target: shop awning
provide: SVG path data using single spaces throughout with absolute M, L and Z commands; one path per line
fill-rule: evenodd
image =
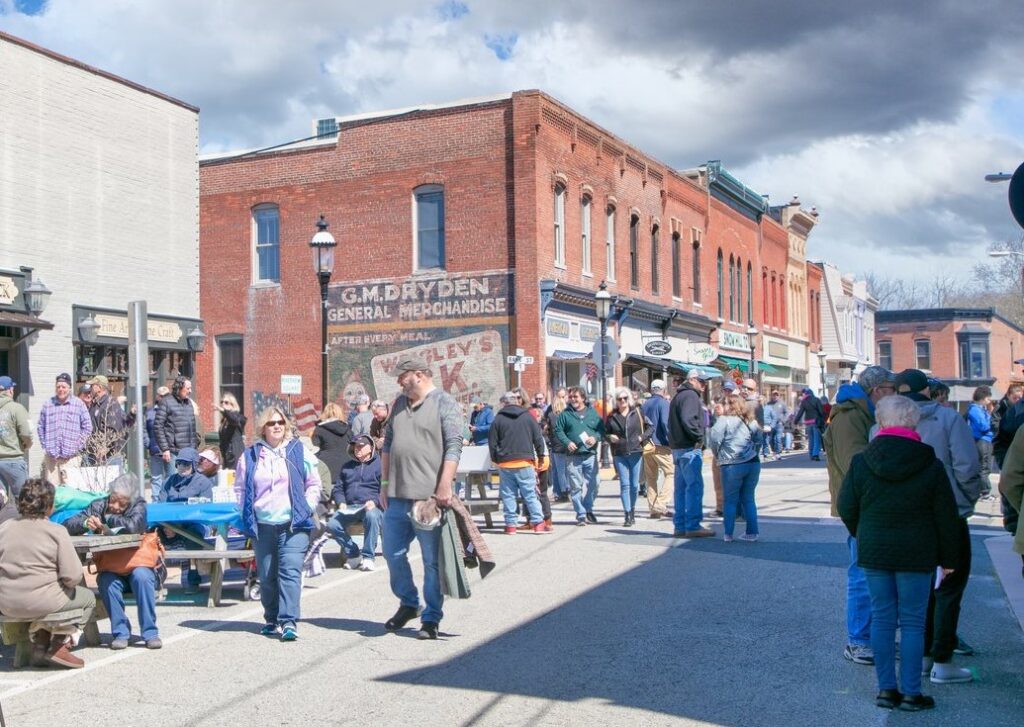
M 681 363 L 671 360 L 632 354 L 626 357 L 624 363 L 637 365 L 648 368 L 659 370 L 667 370 L 683 374 L 687 371 Z
M 555 350 L 548 358 L 565 361 L 586 360 L 590 359 L 591 355 L 589 352 L 577 352 L 565 350 Z
M 54 326 L 50 322 L 43 320 L 25 312 L 6 310 L 0 310 L 0 325 L 14 327 L 39 330 L 52 330 Z
M 749 359 L 741 359 L 723 355 L 719 355 L 717 360 L 720 361 L 731 369 L 736 369 L 745 372 L 749 372 L 750 364 Z M 778 373 L 778 368 L 770 363 L 762 361 L 757 362 L 759 371 L 763 372 L 770 375 L 774 375 Z

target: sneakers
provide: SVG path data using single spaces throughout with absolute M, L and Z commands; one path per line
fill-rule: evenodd
M 291 642 L 296 641 L 298 637 L 296 628 L 293 626 L 288 626 L 283 629 L 280 639 L 283 642 Z
M 76 669 L 84 667 L 84 661 L 78 657 L 70 653 L 68 637 L 64 635 L 52 635 L 50 645 L 46 653 L 46 659 L 52 664 L 66 668 Z
M 579 527 L 583 527 L 587 524 L 585 519 L 578 519 L 575 524 Z
M 549 534 L 553 532 L 553 528 L 551 524 L 546 521 L 542 521 L 533 526 L 533 532 L 536 534 Z
M 899 704 L 899 710 L 913 712 L 935 708 L 935 701 L 933 697 L 921 694 L 917 695 L 905 696 Z
M 152 650 L 157 650 L 162 648 L 162 641 L 159 637 L 155 637 L 145 641 L 145 648 Z
M 585 518 L 588 523 L 595 524 L 599 522 L 596 517 L 592 511 L 586 511 Z
M 260 633 L 263 636 L 277 636 L 280 632 L 280 628 L 278 624 L 274 623 L 267 623 L 261 628 Z
M 691 531 L 685 531 L 682 537 L 691 538 L 699 538 L 712 537 L 716 534 L 712 529 L 706 528 L 701 528 Z
M 750 542 L 756 542 L 759 538 L 758 534 L 748 534 L 746 533 L 739 536 L 739 540 Z
M 415 637 L 420 640 L 434 640 L 438 639 L 438 624 L 433 622 L 421 622 L 421 626 Z
M 508 535 L 515 535 L 517 532 L 517 528 L 514 526 L 506 526 L 504 530 L 505 534 Z
M 725 534 L 723 536 L 723 541 L 727 543 L 731 543 L 733 542 L 733 538 L 731 535 Z
M 873 651 L 871 647 L 867 645 L 853 644 L 847 644 L 843 653 L 844 658 L 854 663 L 864 665 L 874 665 L 874 660 Z
M 361 569 L 361 558 L 357 556 L 350 558 L 347 557 L 345 562 L 342 566 L 343 569 L 348 570 L 354 570 Z
M 954 648 L 953 653 L 958 655 L 971 656 L 975 654 L 975 649 L 964 640 L 958 636 L 958 645 Z
M 110 643 L 109 648 L 112 650 L 125 650 L 128 646 L 128 638 L 114 638 Z
M 373 559 L 363 558 L 359 564 L 358 570 L 365 572 L 371 572 L 375 571 L 375 564 Z
M 941 663 L 935 662 L 930 673 L 930 682 L 937 684 L 948 684 L 967 683 L 973 681 L 973 673 L 968 669 L 954 666 L 952 663 Z
M 393 617 L 386 622 L 384 626 L 387 631 L 396 631 L 402 628 L 411 620 L 419 616 L 421 609 L 402 605 L 396 612 Z

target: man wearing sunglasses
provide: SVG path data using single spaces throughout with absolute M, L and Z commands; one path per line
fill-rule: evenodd
M 394 370 L 402 392 L 397 398 L 386 429 L 381 459 L 382 476 L 380 502 L 385 511 L 383 534 L 383 552 L 388 564 L 392 591 L 400 601 L 399 610 L 384 625 L 388 631 L 397 631 L 420 614 L 420 600 L 408 560 L 408 548 L 414 538 L 419 541 L 424 567 L 423 597 L 425 602 L 417 639 L 437 639 L 443 604 L 438 559 L 441 527 L 426 529 L 415 526 L 409 516 L 417 501 L 434 498 L 441 508 L 450 506 L 453 494 L 452 486 L 462 449 L 464 419 L 459 405 L 452 396 L 435 387 L 429 365 L 421 359 L 410 357 L 399 361 Z

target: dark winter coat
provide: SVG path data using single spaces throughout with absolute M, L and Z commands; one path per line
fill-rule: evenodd
M 813 420 L 816 427 L 820 429 L 825 427 L 825 416 L 823 407 L 821 401 L 812 393 L 806 393 L 801 402 L 794 416 L 794 423 L 802 425 L 809 420 Z
M 221 410 L 222 417 L 219 429 L 219 443 L 223 468 L 233 470 L 245 448 L 243 436 L 247 418 L 238 411 L 228 410 Z
M 669 443 L 672 449 L 691 449 L 702 445 L 705 435 L 705 419 L 700 393 L 688 382 L 684 382 L 680 387 L 670 403 L 669 414 Z
M 332 482 L 336 481 L 343 465 L 351 458 L 349 447 L 351 439 L 351 428 L 347 423 L 339 420 L 331 420 L 317 425 L 311 439 L 314 446 L 318 447 L 317 457 L 329 467 Z
M 549 406 L 546 411 L 544 417 L 545 422 L 543 427 L 549 447 L 549 452 L 553 454 L 567 454 L 566 446 L 555 435 L 555 427 L 559 414 L 555 412 L 554 407 Z
M 858 563 L 859 567 L 894 571 L 931 572 L 939 565 L 952 569 L 958 561 L 959 516 L 945 468 L 936 457 L 931 446 L 908 438 L 883 434 L 875 438 L 863 452 L 854 456 L 839 494 L 838 511 L 849 532 L 857 539 Z
M 488 441 L 491 460 L 496 464 L 519 460 L 527 460 L 532 461 L 545 455 L 546 447 L 541 428 L 535 418 L 523 407 L 516 405 L 510 405 L 502 408 L 494 418 L 489 430 Z
M 94 401 L 89 410 L 93 426 L 93 438 L 96 443 L 92 448 L 105 450 L 102 454 L 106 457 L 122 454 L 129 434 L 125 413 L 119 402 L 108 393 L 100 399 Z
M 371 500 L 376 506 L 380 508 L 381 470 L 381 462 L 375 451 L 366 463 L 351 459 L 344 463 L 330 495 L 338 506 L 350 505 L 360 505 Z
M 612 412 L 608 417 L 606 423 L 606 438 L 614 435 L 618 436 L 618 441 L 611 444 L 612 456 L 624 456 L 642 452 L 643 444 L 651 439 L 653 432 L 653 425 L 643 414 L 639 407 L 633 406 L 624 417 L 618 410 Z
M 191 399 L 179 399 L 171 394 L 162 398 L 155 413 L 153 430 L 160 452 L 168 451 L 172 453 L 178 453 L 182 448 L 195 447 L 199 444 L 195 413 Z
M 176 472 L 166 479 L 156 500 L 163 502 L 187 502 L 189 498 L 197 497 L 212 498 L 213 480 L 198 471 L 198 465 L 199 453 L 195 448 L 188 447 L 181 450 L 174 459 L 172 466 L 181 461 L 187 461 L 192 464 L 193 472 L 188 475 L 182 475 Z
M 135 499 L 122 515 L 108 514 L 106 511 L 109 498 L 101 498 L 94 501 L 83 511 L 65 521 L 64 525 L 70 535 L 84 535 L 87 531 L 85 525 L 86 520 L 93 516 L 99 517 L 110 529 L 122 528 L 121 534 L 141 534 L 147 530 L 147 523 L 146 502 L 141 498 Z

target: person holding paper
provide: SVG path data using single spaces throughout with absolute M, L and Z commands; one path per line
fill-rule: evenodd
M 349 447 L 349 453 L 352 458 L 343 464 L 330 495 L 339 508 L 326 525 L 327 531 L 341 546 L 346 558 L 344 568 L 365 571 L 375 571 L 374 557 L 384 517 L 380 506 L 381 464 L 372 437 L 366 433 L 355 437 Z M 346 525 L 363 522 L 365 530 L 362 551 L 346 530 Z
M 874 411 L 879 430 L 865 450 L 853 457 L 838 496 L 837 509 L 851 536 L 857 540 L 857 564 L 866 574 L 871 604 L 870 636 L 879 691 L 875 702 L 881 708 L 915 711 L 933 708 L 934 699 L 921 693 L 922 667 L 925 651 L 925 627 L 929 599 L 937 566 L 943 576 L 951 574 L 960 557 L 959 514 L 942 461 L 916 430 L 923 414 L 914 402 L 898 395 L 881 398 Z M 897 683 L 895 639 L 897 625 L 900 631 L 900 671 Z
M 568 397 L 569 405 L 558 417 L 555 423 L 555 437 L 566 449 L 566 472 L 570 490 L 570 496 L 579 526 L 599 523 L 592 510 L 598 493 L 599 479 L 597 452 L 598 444 L 605 435 L 605 426 L 601 416 L 587 400 L 585 391 L 579 387 L 570 387 Z M 584 495 L 584 482 L 588 486 Z

